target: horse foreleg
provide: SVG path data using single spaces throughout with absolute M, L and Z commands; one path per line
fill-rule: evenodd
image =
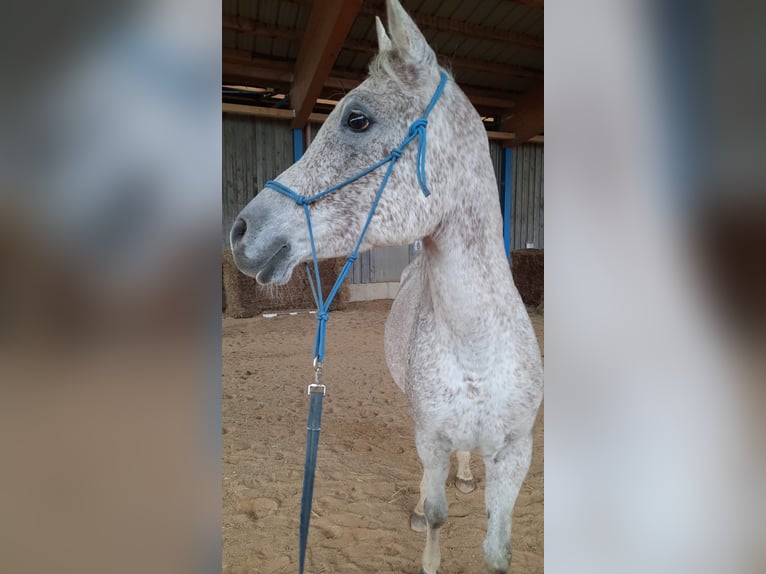
M 472 493 L 475 489 L 475 484 L 473 476 L 470 470 L 470 451 L 457 451 L 457 456 L 458 466 L 455 484 L 458 489 L 464 493 Z M 420 485 L 420 495 L 419 500 L 411 515 L 410 525 L 412 530 L 419 532 L 425 532 L 427 527 L 424 512 L 424 504 L 426 495 L 425 480 L 425 474 L 424 472 Z
M 448 451 L 426 452 L 422 448 L 418 449 L 424 468 L 424 481 L 425 498 L 423 502 L 423 509 L 427 526 L 426 533 L 426 543 L 423 554 L 421 574 L 436 574 L 441 560 L 439 542 L 440 528 L 446 520 L 448 513 L 448 504 L 446 496 L 445 485 L 449 469 L 450 457 Z
M 488 518 L 487 534 L 483 546 L 484 562 L 493 574 L 507 574 L 511 559 L 511 516 L 518 493 L 529 468 L 532 452 L 532 436 L 528 435 L 508 444 L 499 453 L 484 458 L 486 473 L 485 501 Z
M 457 451 L 457 458 L 458 466 L 455 483 L 456 488 L 462 492 L 467 494 L 472 492 L 476 489 L 474 479 L 470 470 L 470 451 Z

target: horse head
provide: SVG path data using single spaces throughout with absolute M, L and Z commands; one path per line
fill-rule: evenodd
M 387 3 L 389 37 L 380 20 L 376 19 L 379 52 L 371 63 L 369 77 L 343 98 L 328 117 L 301 159 L 277 177 L 275 181 L 299 197 L 309 198 L 353 177 L 391 154 L 407 136 L 415 120 L 422 116 L 440 83 L 442 73 L 435 54 L 416 25 L 396 0 Z M 403 149 L 392 170 L 361 246 L 362 250 L 377 246 L 405 244 L 432 234 L 450 205 L 448 179 L 462 152 L 456 142 L 467 133 L 462 119 L 468 117 L 469 130 L 486 143 L 486 135 L 476 112 L 454 83 L 448 80 L 443 96 L 428 117 L 426 147 L 419 153 L 417 141 Z M 240 212 L 231 230 L 231 245 L 237 267 L 263 284 L 287 282 L 298 264 L 311 258 L 311 244 L 302 205 L 267 186 Z M 308 205 L 317 255 L 321 259 L 348 255 L 354 249 L 386 170 L 384 166 Z M 432 193 L 427 198 L 418 179 L 417 166 L 421 152 L 425 163 L 425 184 Z

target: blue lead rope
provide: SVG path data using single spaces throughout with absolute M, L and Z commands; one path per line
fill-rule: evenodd
M 300 541 L 299 572 L 302 574 L 304 570 L 305 559 L 312 502 L 317 453 L 319 439 L 324 389 L 310 392 L 310 403 L 307 429 L 306 454 L 304 468 L 304 475 L 300 519 Z
M 325 336 L 329 308 L 358 255 L 359 250 L 395 164 L 412 141 L 418 139 L 416 166 L 417 179 L 425 198 L 430 195 L 425 174 L 428 117 L 444 91 L 448 75 L 442 71 L 439 84 L 423 115 L 411 124 L 406 137 L 388 156 L 350 178 L 311 197 L 302 196 L 279 182 L 271 180 L 264 185 L 294 200 L 303 210 L 306 218 L 312 254 L 314 279 L 307 263 L 306 269 L 313 296 L 317 306 L 317 331 L 314 348 L 315 383 L 309 386 L 310 403 L 307 430 L 307 445 L 304 472 L 303 494 L 301 502 L 299 574 L 303 574 L 309 527 L 321 418 L 322 404 L 325 387 L 320 381 L 321 369 L 325 354 Z M 358 180 L 388 163 L 388 165 L 354 249 L 349 255 L 335 283 L 325 299 L 323 295 L 309 205 L 326 196 Z

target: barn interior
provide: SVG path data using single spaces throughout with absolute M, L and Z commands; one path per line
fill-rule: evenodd
M 385 21 L 386 8 L 384 0 L 224 0 L 222 18 L 223 204 L 222 247 L 224 254 L 224 282 L 232 286 L 226 298 L 236 316 L 250 316 L 269 307 L 295 306 L 301 295 L 289 296 L 290 302 L 270 301 L 266 293 L 240 275 L 228 259 L 228 232 L 239 210 L 270 180 L 296 161 L 338 101 L 366 78 L 368 62 L 377 51 L 375 16 Z M 542 304 L 544 115 L 543 110 L 543 0 L 478 0 L 474 2 L 423 0 L 405 0 L 400 3 L 409 12 L 436 53 L 440 64 L 449 69 L 483 119 L 498 183 L 498 201 L 504 218 L 506 251 L 510 254 L 518 252 L 516 274 L 532 269 L 533 276 L 517 277 L 517 284 L 532 286 L 522 294 L 529 304 Z M 361 254 L 350 275 L 349 297 L 352 301 L 395 297 L 402 269 L 416 256 L 417 244 L 395 248 L 380 248 Z
M 366 75 L 368 61 L 377 51 L 375 16 L 385 17 L 385 3 L 381 0 L 225 0 L 223 4 L 223 111 L 229 113 L 290 120 L 292 128 L 305 129 L 310 121 L 321 122 L 342 95 L 360 83 Z M 475 2 L 424 0 L 406 0 L 401 3 L 414 18 L 442 63 L 451 70 L 461 87 L 483 117 L 490 138 L 501 140 L 506 145 L 517 145 L 530 141 L 543 141 L 543 1 L 482 0 Z

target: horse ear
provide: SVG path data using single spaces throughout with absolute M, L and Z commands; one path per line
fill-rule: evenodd
M 436 64 L 436 56 L 417 26 L 401 5 L 398 0 L 387 0 L 387 18 L 393 47 L 404 61 L 419 64 Z
M 378 43 L 379 52 L 386 52 L 392 50 L 392 44 L 390 39 L 387 34 L 380 18 L 376 16 L 376 27 Z

